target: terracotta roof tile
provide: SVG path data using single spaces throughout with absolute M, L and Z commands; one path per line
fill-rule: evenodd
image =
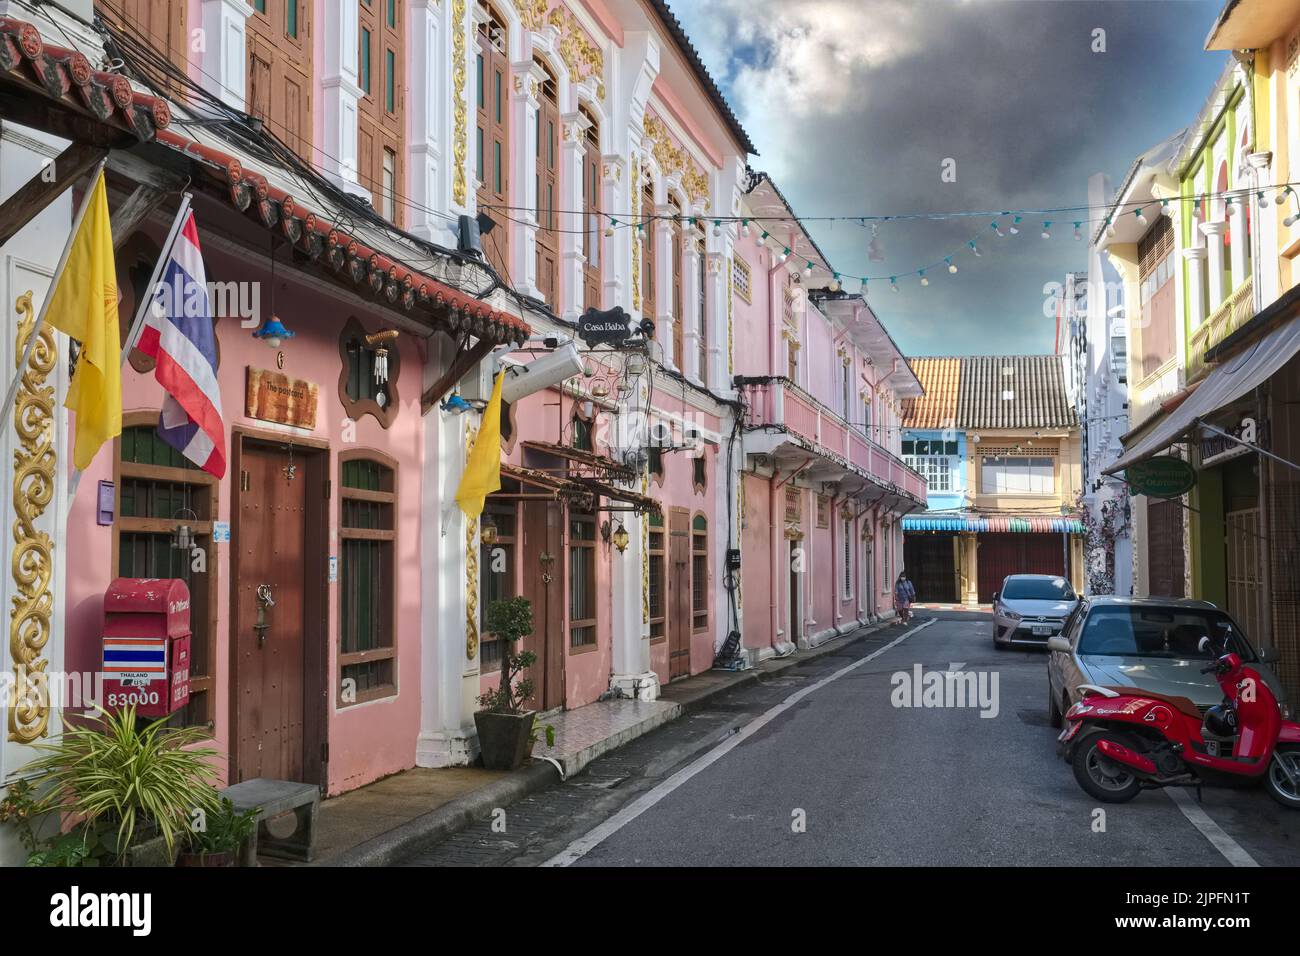
M 957 417 L 959 384 L 962 359 L 954 357 L 922 357 L 907 359 L 908 363 L 926 393 L 918 398 L 905 399 L 902 404 L 902 425 L 906 428 L 934 429 L 952 427 Z

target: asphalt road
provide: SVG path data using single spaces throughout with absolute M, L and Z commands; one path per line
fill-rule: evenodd
M 1208 866 L 1300 864 L 1300 815 L 1277 806 L 1258 789 L 1206 790 L 1199 806 L 1192 791 L 1143 793 L 1130 804 L 1104 807 L 1104 830 L 1098 827 L 1097 804 L 1077 786 L 1067 765 L 1055 755 L 1055 732 L 1047 725 L 1045 658 L 1038 650 L 997 651 L 991 643 L 989 615 L 938 612 L 932 624 L 909 632 L 897 625 L 756 686 L 741 688 L 593 763 L 583 774 L 509 807 L 505 834 L 482 823 L 412 861 L 411 865 L 762 866 L 797 865 L 1037 865 Z M 924 673 L 953 670 L 974 674 L 987 693 L 964 706 L 896 707 L 901 671 L 911 686 L 918 663 Z

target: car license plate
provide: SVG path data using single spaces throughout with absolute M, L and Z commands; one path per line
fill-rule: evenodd
M 1049 625 L 1036 625 L 1032 625 L 1032 634 L 1035 636 L 1051 636 L 1053 628 Z

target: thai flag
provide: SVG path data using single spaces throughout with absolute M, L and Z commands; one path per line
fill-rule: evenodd
M 105 638 L 103 654 L 103 670 L 106 675 L 117 677 L 147 675 L 163 676 L 166 671 L 166 641 L 162 639 L 134 638 Z
M 226 471 L 225 431 L 216 372 L 216 351 L 212 311 L 194 214 L 189 211 L 167 257 L 152 303 L 146 314 L 137 347 L 155 359 L 155 377 L 167 393 L 157 429 L 161 438 L 202 469 L 221 479 Z

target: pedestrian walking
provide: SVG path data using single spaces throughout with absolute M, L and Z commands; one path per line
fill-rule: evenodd
M 899 616 L 900 622 L 905 625 L 910 622 L 911 606 L 915 601 L 916 593 L 913 584 L 907 577 L 906 572 L 901 571 L 894 587 L 894 606 Z

